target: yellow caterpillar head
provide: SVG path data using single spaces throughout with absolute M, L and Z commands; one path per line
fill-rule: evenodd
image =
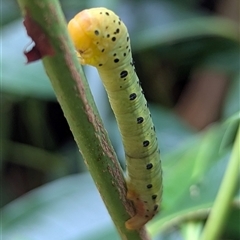
M 78 52 L 80 56 L 80 62 L 83 64 L 88 64 L 97 67 L 104 65 L 109 59 L 109 54 L 118 48 L 123 48 L 120 41 L 123 37 L 127 38 L 127 30 L 125 26 L 121 20 L 116 14 L 109 10 L 105 8 L 95 8 L 84 10 L 77 14 L 68 24 L 68 29 L 71 37 L 74 43 L 75 47 Z

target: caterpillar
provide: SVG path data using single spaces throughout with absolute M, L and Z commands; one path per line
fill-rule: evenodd
M 79 56 L 81 64 L 87 64 L 96 67 L 107 92 L 111 107 L 115 115 L 122 138 L 125 153 L 127 169 L 126 179 L 127 189 L 127 198 L 133 202 L 136 212 L 134 216 L 125 222 L 126 229 L 135 230 L 141 228 L 159 211 L 162 194 L 162 174 L 160 156 L 160 152 L 155 131 L 150 112 L 137 75 L 135 69 L 131 51 L 130 40 L 127 28 L 120 18 L 113 12 L 105 8 L 90 8 L 82 11 L 69 21 L 68 26 L 68 30 Z

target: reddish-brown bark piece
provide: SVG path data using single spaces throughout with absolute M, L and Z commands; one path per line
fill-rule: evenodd
M 26 29 L 28 36 L 31 37 L 35 44 L 35 47 L 34 45 L 30 51 L 25 50 L 24 53 L 27 58 L 27 63 L 28 63 L 39 60 L 45 56 L 52 56 L 54 55 L 54 51 L 53 47 L 50 42 L 47 35 L 45 33 L 40 25 L 33 19 L 32 18 L 28 11 L 26 11 L 26 13 L 25 18 L 23 23 Z

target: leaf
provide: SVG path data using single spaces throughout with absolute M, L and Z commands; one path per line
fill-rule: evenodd
M 107 211 L 103 203 L 89 174 L 84 174 L 69 176 L 45 185 L 25 195 L 4 207 L 2 210 L 3 227 L 2 238 L 6 240 L 17 239 L 29 239 L 33 240 L 48 239 L 68 240 L 83 239 L 95 240 L 96 239 L 118 239 L 118 235 Z
M 21 21 L 16 21 L 12 23 L 7 25 L 2 30 L 2 46 L 3 44 L 2 58 L 0 59 L 0 63 L 2 66 L 2 85 L 1 92 L 15 94 L 21 96 L 30 96 L 36 98 L 51 100 L 56 100 L 55 95 L 53 92 L 51 85 L 42 66 L 41 62 L 35 62 L 30 65 L 25 64 L 26 60 L 22 52 L 26 45 L 30 43 L 31 40 L 28 38 L 25 30 L 23 25 Z
M 231 150 L 232 144 L 229 144 L 222 149 L 222 143 L 223 139 L 226 134 L 226 129 L 231 129 L 231 137 L 237 129 L 234 126 L 234 121 L 230 120 L 221 124 L 217 124 L 208 129 L 202 135 L 193 137 L 174 152 L 167 155 L 163 164 L 163 183 L 164 187 L 163 196 L 162 210 L 149 225 L 150 232 L 154 235 L 163 230 L 183 221 L 192 220 L 202 218 L 202 212 L 206 218 L 208 214 L 208 209 L 212 206 L 214 201 L 227 166 Z
M 44 32 L 40 25 L 35 21 L 32 18 L 28 10 L 26 12 L 25 18 L 23 23 L 27 31 L 28 35 L 32 38 L 35 43 L 35 46 L 29 51 L 23 51 L 27 58 L 28 62 L 29 63 L 38 60 L 44 57 L 45 56 L 53 56 L 54 54 L 54 50 L 47 36 Z

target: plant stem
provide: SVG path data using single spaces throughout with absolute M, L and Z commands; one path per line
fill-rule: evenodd
M 240 144 L 240 128 L 239 126 L 235 141 L 233 147 L 232 152 L 227 169 L 222 182 L 217 196 L 206 224 L 200 239 L 203 240 L 216 240 L 221 238 L 219 238 L 224 228 L 224 224 L 227 219 L 227 215 L 239 180 L 240 168 L 239 170 L 240 164 L 240 152 L 239 148 Z
M 202 229 L 202 222 L 198 221 L 189 221 L 185 223 L 184 222 L 182 229 L 183 235 L 185 240 L 197 240 L 199 237 L 200 233 Z
M 128 231 L 125 227 L 125 222 L 134 211 L 133 206 L 126 198 L 126 190 L 124 176 L 116 157 L 115 153 L 103 126 L 82 69 L 79 63 L 72 43 L 68 35 L 65 19 L 58 1 L 56 0 L 18 0 L 19 5 L 25 19 L 24 23 L 28 33 L 35 42 L 36 48 L 42 57 L 43 64 L 48 75 L 58 100 L 72 132 L 75 140 L 85 160 L 85 162 L 112 218 L 122 239 L 148 239 L 147 235 L 144 228 L 137 231 Z

